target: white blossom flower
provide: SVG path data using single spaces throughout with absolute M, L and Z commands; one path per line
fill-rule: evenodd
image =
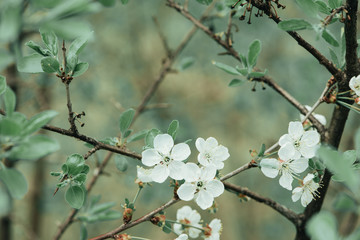
M 261 160 L 260 164 L 261 168 L 261 170 L 264 174 L 266 176 L 270 178 L 275 178 L 279 173 L 281 176 L 279 182 L 281 186 L 289 190 L 292 190 L 292 187 L 293 177 L 303 172 L 307 169 L 308 165 L 308 159 L 304 158 L 302 158 L 295 160 L 287 160 L 289 161 L 278 160 L 274 158 L 266 158 Z
M 198 222 L 200 222 L 201 218 L 200 214 L 195 210 L 191 209 L 191 207 L 187 206 L 183 206 L 182 208 L 178 209 L 177 214 L 177 222 L 188 225 L 193 225 L 191 226 L 198 227 L 196 228 L 191 228 L 193 227 L 186 226 L 179 224 L 175 224 L 173 225 L 175 234 L 180 234 L 184 232 L 185 231 L 192 238 L 197 238 L 201 232 L 201 229 L 196 229 L 198 228 L 202 228 L 202 225 Z
M 196 164 L 192 163 L 187 163 L 184 168 L 185 176 L 184 174 L 185 183 L 181 185 L 177 191 L 179 198 L 185 201 L 189 201 L 195 198 L 196 203 L 204 210 L 212 206 L 215 197 L 217 197 L 224 192 L 224 186 L 222 182 L 213 178 L 216 176 L 216 170 L 215 166 L 211 165 L 207 167 L 199 168 Z
M 188 235 L 184 234 L 182 234 L 178 236 L 175 240 L 188 240 Z
M 199 163 L 205 166 L 212 164 L 218 169 L 223 169 L 224 165 L 223 161 L 227 160 L 230 156 L 227 148 L 221 145 L 219 145 L 216 139 L 212 137 L 206 138 L 206 142 L 203 138 L 198 138 L 195 143 L 196 147 L 200 153 L 198 155 L 198 159 Z
M 220 236 L 222 229 L 222 224 L 220 219 L 214 219 L 203 229 L 205 229 L 204 233 L 205 237 L 205 240 L 220 240 Z
M 314 182 L 313 179 L 315 177 L 314 174 L 307 174 L 307 176 L 303 179 L 301 187 L 297 187 L 293 190 L 292 194 L 292 198 L 293 202 L 294 202 L 298 201 L 301 197 L 301 203 L 305 208 L 317 195 L 317 189 L 318 189 L 320 185 L 319 184 Z
M 161 183 L 165 181 L 168 176 L 176 180 L 180 180 L 183 179 L 183 173 L 182 169 L 185 165 L 183 161 L 189 157 L 190 153 L 190 149 L 188 145 L 184 143 L 179 143 L 174 146 L 174 142 L 172 137 L 168 134 L 158 134 L 154 139 L 154 148 L 148 149 L 142 152 L 142 163 L 145 165 L 150 167 L 155 165 L 150 175 L 153 181 Z
M 355 77 L 352 77 L 349 82 L 349 87 L 354 91 L 357 96 L 360 96 L 360 75 L 359 75 Z
M 288 129 L 288 134 L 284 134 L 284 135 L 280 137 L 279 142 L 280 148 L 278 154 L 280 158 L 285 161 L 292 159 L 298 159 L 302 156 L 306 158 L 311 158 L 315 156 L 315 153 L 318 147 L 318 144 L 320 140 L 320 134 L 315 130 L 304 131 L 303 127 L 300 121 L 295 122 L 290 122 Z
M 322 125 L 326 125 L 327 122 L 325 116 L 324 116 L 320 114 L 318 114 L 312 113 L 312 114 Z M 301 123 L 304 120 L 305 116 L 301 114 L 300 115 Z M 307 105 L 305 105 L 305 107 L 309 112 L 311 109 L 311 107 Z
M 137 178 L 135 182 L 140 183 L 138 182 L 148 183 L 146 182 L 151 182 L 153 181 L 151 177 L 151 175 L 152 169 L 146 169 L 142 167 L 138 166 L 137 167 Z

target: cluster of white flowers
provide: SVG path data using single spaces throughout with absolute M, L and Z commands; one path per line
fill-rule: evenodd
M 360 105 L 360 75 L 359 75 L 355 77 L 352 77 L 349 82 L 349 86 L 354 92 L 357 96 L 355 99 L 355 102 Z
M 280 174 L 281 176 L 279 180 L 280 185 L 286 189 L 292 190 L 292 200 L 295 202 L 301 198 L 301 202 L 304 207 L 308 205 L 316 195 L 316 191 L 320 184 L 313 182 L 314 174 L 308 174 L 302 181 L 302 187 L 298 187 L 293 190 L 292 183 L 294 178 L 298 179 L 299 174 L 305 171 L 308 167 L 308 163 L 309 159 L 315 156 L 316 151 L 319 147 L 320 137 L 319 133 L 315 130 L 311 130 L 305 131 L 301 122 L 289 122 L 288 133 L 280 137 L 279 142 L 280 148 L 278 152 L 279 159 L 271 158 L 264 158 L 260 163 L 261 170 L 266 177 L 274 178 Z
M 164 182 L 169 176 L 175 180 L 185 180 L 185 183 L 180 186 L 177 193 L 181 200 L 189 201 L 195 198 L 196 203 L 204 210 L 212 206 L 214 199 L 224 192 L 224 187 L 223 183 L 215 178 L 217 170 L 222 169 L 224 165 L 223 161 L 229 158 L 228 148 L 218 144 L 216 138 L 210 137 L 205 140 L 202 138 L 198 138 L 195 145 L 199 153 L 197 159 L 202 166 L 200 168 L 197 164 L 191 163 L 183 163 L 191 155 L 190 147 L 185 143 L 174 144 L 173 138 L 168 134 L 160 134 L 155 137 L 153 143 L 155 147 L 146 150 L 142 152 L 142 163 L 146 166 L 154 168 L 148 169 L 138 167 L 137 172 L 138 176 L 136 181 L 144 183 L 154 181 L 160 183 Z
M 210 223 L 203 227 L 201 223 L 201 217 L 199 213 L 195 210 L 191 209 L 192 208 L 188 206 L 184 206 L 177 211 L 177 223 L 175 223 L 173 227 L 175 233 L 179 235 L 175 240 L 188 240 L 188 238 L 198 238 L 202 232 L 205 240 L 219 240 L 222 229 L 222 225 L 221 220 L 217 219 L 213 219 Z

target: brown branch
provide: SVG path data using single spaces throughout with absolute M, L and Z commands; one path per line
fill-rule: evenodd
M 326 26 L 331 22 L 335 15 L 347 9 L 346 8 L 345 6 L 341 6 L 337 8 L 332 10 L 331 14 L 327 16 L 324 20 L 323 24 L 325 25 L 323 26 Z
M 152 18 L 154 22 L 160 38 L 163 46 L 166 52 L 168 58 L 171 58 L 172 53 L 167 40 L 161 29 L 160 25 L 156 17 L 154 15 Z
M 244 187 L 241 187 L 227 182 L 223 182 L 225 187 L 225 189 L 229 189 L 238 193 L 243 194 L 258 202 L 262 203 L 272 208 L 276 211 L 278 212 L 290 221 L 296 226 L 298 226 L 301 222 L 302 215 L 299 215 L 294 212 L 286 207 L 269 198 L 266 198 L 256 193 L 255 193 Z
M 98 145 L 94 147 L 90 150 L 83 156 L 85 160 L 86 160 L 97 151 L 99 150 L 99 146 Z
M 219 180 L 224 181 L 242 172 L 251 168 L 256 167 L 256 165 L 252 162 L 250 162 L 238 168 L 222 177 L 220 178 L 222 179 Z
M 180 200 L 174 198 L 160 207 L 137 219 L 133 221 L 126 224 L 123 224 L 117 228 L 107 233 L 90 239 L 91 240 L 98 240 L 111 238 L 115 238 L 115 235 L 125 230 L 135 226 L 143 222 L 148 221 L 156 214 L 165 209 L 178 202 Z

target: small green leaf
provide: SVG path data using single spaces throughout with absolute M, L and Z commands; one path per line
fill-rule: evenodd
M 241 62 L 245 68 L 248 68 L 248 64 L 247 60 L 245 56 L 241 54 L 239 54 L 239 56 L 241 60 Z
M 170 124 L 167 131 L 168 134 L 171 135 L 174 140 L 176 139 L 176 136 L 178 132 L 179 126 L 179 121 L 177 120 L 173 120 Z
M 59 63 L 55 58 L 51 57 L 46 57 L 41 60 L 41 66 L 44 72 L 49 73 L 51 73 L 59 71 Z
M 327 4 L 322 1 L 319 0 L 315 2 L 317 5 L 317 7 L 319 11 L 320 12 L 328 15 L 329 14 L 330 14 L 332 9 L 327 6 Z
M 125 131 L 129 128 L 132 122 L 135 112 L 135 110 L 131 108 L 127 110 L 120 115 L 120 120 L 119 125 L 121 134 L 124 135 Z
M 285 20 L 280 22 L 278 25 L 278 26 L 281 30 L 288 31 L 295 31 L 307 29 L 312 29 L 312 25 L 306 21 L 302 19 L 288 19 L 290 20 Z
M 165 221 L 165 223 L 162 228 L 163 232 L 167 233 L 168 234 L 172 232 L 172 226 L 170 222 L 169 221 Z
M 337 56 L 335 52 L 330 48 L 329 47 L 329 52 L 332 60 L 334 64 L 338 67 L 341 67 Z
M 124 5 L 128 3 L 130 1 L 128 0 L 121 0 L 122 4 Z
M 28 185 L 26 180 L 23 174 L 17 170 L 13 168 L 8 168 L 4 169 L 4 168 L 0 170 L 0 179 L 4 182 L 13 198 L 20 199 L 27 193 L 28 189 Z
M 128 143 L 140 140 L 144 138 L 145 138 L 145 137 L 149 131 L 147 130 L 143 130 L 141 131 L 140 131 L 134 134 L 129 137 L 128 137 L 127 141 Z
M 0 75 L 0 95 L 2 95 L 5 91 L 7 86 L 6 83 L 6 78 L 4 76 Z
M 232 79 L 228 85 L 230 87 L 237 87 L 243 85 L 246 81 L 247 80 L 239 79 Z
M 147 134 L 145 138 L 145 142 L 146 146 L 151 147 L 153 147 L 153 143 L 154 139 L 157 135 L 161 133 L 160 130 L 153 128 L 155 129 L 151 129 Z
M 80 226 L 80 240 L 87 240 L 88 238 L 88 234 L 86 226 L 83 222 Z
M 220 69 L 230 74 L 235 75 L 239 75 L 239 73 L 235 68 L 225 64 L 218 62 L 212 61 L 212 65 L 213 64 Z
M 56 151 L 60 148 L 59 144 L 54 140 L 46 136 L 38 135 L 34 135 L 36 136 L 32 136 L 25 141 L 23 142 L 19 145 L 11 149 L 10 155 L 9 158 L 15 160 L 19 159 L 26 160 L 36 160 L 47 155 Z
M 1 1 L 0 27 L 0 41 L 3 42 L 13 42 L 17 40 L 19 36 L 21 27 L 22 25 L 22 6 L 21 2 L 17 1 L 11 1 L 9 2 Z
M 20 58 L 17 63 L 17 68 L 19 72 L 30 73 L 38 73 L 43 72 L 41 64 L 41 60 L 43 57 L 42 55 L 35 53 L 34 54 Z
M 119 171 L 124 172 L 127 170 L 128 166 L 128 162 L 126 158 L 122 156 L 118 156 L 120 157 L 115 158 L 115 163 L 116 167 Z
M 68 56 L 77 55 L 82 51 L 90 37 L 91 37 L 92 33 L 93 32 L 86 34 L 83 36 L 79 37 L 72 42 L 68 49 L 68 53 L 67 51 Z
M 40 34 L 42 39 L 46 46 L 51 52 L 54 55 L 52 56 L 56 56 L 58 52 L 58 46 L 57 37 L 54 32 L 47 29 L 40 29 Z
M 85 198 L 85 193 L 83 189 L 83 188 L 80 187 L 75 185 L 76 186 L 70 186 L 67 190 L 65 194 L 65 199 L 71 207 L 76 208 L 74 209 L 79 209 L 83 206 Z
M 68 174 L 72 175 L 74 176 L 78 174 L 82 171 L 85 164 L 85 161 L 82 155 L 78 154 L 73 154 L 69 156 L 66 161 L 66 164 L 68 168 Z
M 78 174 L 71 180 L 78 182 L 80 184 L 84 184 L 86 180 L 86 174 L 82 173 Z
M 323 211 L 311 218 L 306 227 L 306 230 L 313 240 L 337 240 L 340 238 L 339 237 L 336 230 L 337 228 L 336 220 L 334 216 L 330 213 L 325 211 Z
M 78 56 L 76 55 L 68 55 L 67 58 L 66 72 L 72 75 L 73 75 L 73 74 L 78 63 Z
M 20 124 L 16 122 L 11 119 L 7 118 L 2 118 L 0 122 L 0 135 L 10 137 L 19 135 L 22 129 Z
M 317 17 L 318 15 L 318 5 L 312 0 L 296 0 L 296 2 L 299 6 L 304 12 L 306 14 L 311 17 Z
M 193 57 L 187 57 L 183 58 L 180 62 L 180 71 L 183 71 L 190 67 L 194 64 L 195 60 L 195 58 Z
M 324 29 L 322 33 L 322 37 L 326 42 L 335 47 L 338 47 L 339 45 L 338 41 L 335 38 L 327 29 Z
M 22 131 L 22 135 L 28 135 L 38 130 L 46 124 L 58 114 L 56 111 L 50 110 L 46 110 L 48 111 L 44 111 L 32 117 L 27 123 Z
M 98 2 L 100 2 L 103 6 L 108 7 L 112 7 L 116 4 L 116 0 L 98 0 Z
M 4 100 L 5 107 L 5 111 L 7 116 L 11 116 L 15 109 L 16 103 L 16 98 L 15 94 L 10 87 L 7 86 L 6 90 L 3 96 Z
M 51 56 L 51 54 L 49 50 L 48 49 L 44 49 L 39 45 L 33 42 L 34 41 L 30 41 L 24 44 L 29 47 L 38 53 L 45 57 L 47 56 Z
M 340 7 L 342 4 L 342 0 L 328 0 L 330 8 L 334 9 Z
M 248 78 L 260 78 L 266 75 L 266 71 L 264 72 L 253 72 L 249 73 Z
M 213 0 L 195 0 L 201 4 L 208 5 L 211 3 L 212 3 Z
M 248 73 L 248 68 L 239 68 L 237 65 L 236 69 L 241 75 L 246 76 L 247 76 L 249 72 Z
M 80 172 L 86 174 L 89 172 L 90 168 L 89 166 L 85 164 L 83 167 L 82 171 Z
M 254 67 L 256 64 L 258 56 L 261 50 L 261 42 L 259 40 L 255 40 L 250 44 L 248 54 L 248 62 L 250 66 L 250 67 Z
M 265 151 L 266 149 L 265 144 L 262 144 L 259 152 L 258 155 L 260 157 L 264 156 Z
M 108 210 L 110 211 L 107 211 L 98 215 L 97 214 L 98 221 L 107 221 L 114 220 L 118 219 L 122 217 L 122 213 L 118 211 L 112 210 Z
M 105 203 L 97 204 L 92 207 L 89 211 L 89 214 L 93 215 L 101 213 L 106 211 L 110 209 L 116 205 L 116 203 L 114 202 L 107 202 Z
M 122 136 L 122 138 L 126 138 L 131 134 L 133 130 L 131 129 L 127 129 Z
M 82 63 L 78 63 L 75 68 L 73 73 L 73 77 L 77 77 L 81 75 L 86 72 L 89 66 L 89 64 L 85 62 L 80 62 Z

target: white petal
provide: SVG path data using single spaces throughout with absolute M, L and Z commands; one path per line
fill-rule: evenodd
M 201 220 L 201 215 L 195 210 L 191 210 L 191 213 L 187 215 L 187 219 L 193 224 L 198 224 Z
M 223 169 L 224 167 L 224 163 L 221 161 L 214 161 L 213 164 L 216 168 L 217 169 Z
M 303 192 L 303 188 L 299 187 L 296 187 L 292 192 L 292 201 L 295 202 L 299 200 Z
M 213 197 L 209 192 L 203 189 L 201 189 L 197 195 L 196 198 L 196 203 L 204 210 L 212 206 L 214 198 Z
M 154 139 L 154 149 L 155 149 L 161 153 L 165 155 L 168 155 L 170 152 L 173 146 L 174 146 L 174 142 L 172 137 L 168 134 L 158 134 Z
M 207 158 L 205 154 L 208 154 L 205 152 L 201 152 L 199 153 L 197 158 L 199 163 L 204 166 L 207 166 L 211 164 L 211 163 Z
M 209 181 L 213 179 L 215 177 L 216 173 L 216 169 L 214 165 L 209 165 L 209 166 L 202 168 L 201 169 L 201 174 L 200 179 L 203 181 Z
M 216 139 L 212 137 L 210 137 L 206 139 L 205 144 L 205 151 L 210 151 L 218 146 L 218 143 Z
M 193 182 L 198 181 L 201 175 L 201 171 L 199 167 L 194 163 L 187 163 L 184 167 L 183 169 L 184 173 L 184 178 L 186 182 Z
M 325 116 L 324 116 L 320 114 L 313 114 L 316 119 L 323 125 L 326 125 L 327 122 Z
M 196 190 L 196 186 L 192 184 L 188 183 L 185 182 L 185 183 L 181 185 L 177 191 L 177 196 L 178 194 L 179 198 L 185 201 L 189 201 L 193 199 Z
M 205 140 L 202 138 L 198 138 L 195 143 L 196 147 L 199 152 L 204 152 L 205 150 Z
M 162 158 L 158 152 L 156 150 L 152 149 L 148 149 L 142 152 L 142 160 L 141 160 L 144 165 L 148 166 L 152 166 L 159 163 L 162 159 Z
M 309 172 L 303 180 L 303 184 L 305 185 L 310 183 L 314 178 L 315 177 L 314 174 L 311 174 Z
M 286 160 L 293 159 L 296 152 L 295 148 L 294 148 L 293 144 L 289 143 L 286 143 L 279 149 L 278 154 L 281 160 L 288 161 Z
M 164 182 L 168 177 L 169 175 L 169 170 L 166 166 L 162 165 L 156 165 L 152 171 L 151 173 L 151 177 L 153 180 L 154 181 L 160 183 Z
M 279 182 L 282 187 L 291 191 L 292 189 L 292 185 L 293 179 L 292 175 L 288 172 L 287 171 L 283 171 L 281 176 L 279 180 Z
M 297 121 L 295 122 L 290 122 L 289 125 L 288 129 L 289 135 L 290 135 L 292 139 L 296 140 L 300 139 L 304 132 L 304 130 L 301 122 Z
M 320 139 L 320 135 L 317 131 L 313 130 L 308 130 L 310 131 L 306 131 L 301 139 L 300 145 L 301 143 L 301 145 L 305 144 L 304 145 L 309 147 L 314 146 L 319 143 Z
M 171 152 L 171 156 L 174 160 L 178 161 L 182 161 L 188 158 L 190 154 L 191 153 L 190 148 L 187 144 L 183 143 L 179 143 L 174 146 Z
M 198 229 L 190 227 L 189 230 L 189 236 L 192 238 L 197 238 L 200 234 L 202 231 Z M 194 226 L 200 228 L 201 228 L 203 227 L 199 224 L 191 224 Z
M 183 231 L 182 225 L 180 224 L 176 224 L 176 222 L 173 226 L 173 229 L 176 234 L 181 234 Z
M 184 166 L 185 168 L 185 163 L 183 162 L 177 161 L 173 161 L 168 165 L 169 171 L 169 176 L 174 179 L 177 180 L 179 180 L 184 179 L 185 173 L 185 171 Z
M 289 134 L 285 134 L 281 136 L 279 140 L 279 145 L 282 146 L 286 144 L 286 143 L 290 143 L 292 144 L 294 140 L 293 140 Z
M 272 158 L 266 159 L 267 158 L 263 159 L 262 159 L 260 163 L 261 169 L 264 175 L 270 178 L 274 178 L 278 175 L 280 166 L 280 162 L 276 159 Z
M 224 191 L 224 186 L 222 182 L 214 179 L 215 180 L 212 180 L 206 184 L 206 190 L 210 193 L 211 193 L 213 197 L 217 197 L 221 195 Z
M 229 158 L 230 155 L 228 151 L 228 148 L 225 147 L 221 145 L 217 147 L 212 151 L 211 156 L 215 159 L 219 161 L 224 161 Z
M 214 219 L 210 222 L 209 226 L 211 227 L 212 231 L 217 232 L 219 232 L 222 228 L 222 224 L 220 219 Z
M 310 191 L 306 189 L 306 191 L 305 189 L 301 197 L 301 203 L 305 208 L 313 199 L 313 197 Z
M 153 181 L 151 177 L 151 175 L 152 169 L 145 169 L 139 166 L 137 166 L 137 179 L 142 182 L 144 183 Z
M 295 160 L 290 163 L 289 162 L 289 167 L 296 173 L 301 173 L 305 171 L 308 167 L 308 159 L 306 158 L 301 158 L 296 160 Z
M 178 236 L 175 240 L 188 240 L 188 235 L 184 234 L 182 234 Z M 179 223 L 178 225 L 180 225 Z
M 318 147 L 316 146 L 309 147 L 305 146 L 301 146 L 299 150 L 300 150 L 301 155 L 306 158 L 311 158 L 315 156 L 316 155 L 316 151 Z
M 183 220 L 189 216 L 189 215 L 192 211 L 191 207 L 189 206 L 183 206 L 183 207 L 177 210 L 177 214 L 176 215 L 177 221 Z

